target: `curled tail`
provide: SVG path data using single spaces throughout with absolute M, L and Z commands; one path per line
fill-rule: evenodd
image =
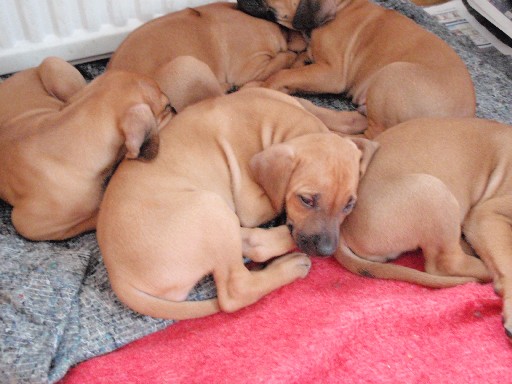
M 182 320 L 203 317 L 214 314 L 220 311 L 220 307 L 216 298 L 212 299 L 197 301 L 174 301 L 152 295 L 142 291 L 130 285 L 125 285 L 120 289 L 115 289 L 117 296 L 122 302 L 133 310 L 141 314 L 157 318 L 172 320 Z
M 375 278 L 403 281 L 433 288 L 442 288 L 451 287 L 471 282 L 479 282 L 477 278 L 469 277 L 443 276 L 435 275 L 407 267 L 390 263 L 384 263 L 376 262 L 364 259 L 358 256 L 348 247 L 342 243 L 335 255 L 336 260 L 343 266 L 350 271 L 358 275 Z

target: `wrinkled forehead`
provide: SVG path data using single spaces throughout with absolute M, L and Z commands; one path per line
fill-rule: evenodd
M 335 189 L 339 187 L 352 190 L 356 188 L 359 180 L 359 169 L 360 153 L 356 148 L 351 150 L 343 151 L 330 151 L 320 152 L 313 157 L 300 161 L 290 181 L 294 184 L 294 188 L 303 189 L 308 189 L 312 192 L 316 189 Z
M 310 140 L 306 150 L 309 154 L 308 158 L 313 162 L 317 162 L 326 166 L 331 166 L 335 168 L 340 167 L 340 164 L 355 165 L 361 160 L 361 152 L 355 143 L 351 140 L 340 137 L 334 134 L 327 134 L 325 135 L 317 136 L 312 140 Z

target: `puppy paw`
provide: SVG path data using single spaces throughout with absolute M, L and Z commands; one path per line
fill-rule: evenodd
M 358 112 L 355 111 L 351 112 L 346 112 L 342 111 L 337 113 L 340 115 L 340 123 L 336 125 L 334 124 L 329 124 L 328 127 L 331 131 L 344 135 L 354 135 L 363 133 L 368 127 L 368 122 L 366 117 Z
M 361 133 L 368 128 L 368 121 L 365 115 L 359 114 L 361 113 L 356 113 L 354 112 L 353 116 L 352 114 L 353 121 L 351 125 L 351 126 L 354 131 L 353 133 Z
M 505 296 L 503 299 L 502 320 L 504 328 L 505 333 L 508 338 L 512 343 L 512 301 L 510 297 Z
M 511 343 L 512 341 L 512 319 L 508 320 L 506 319 L 505 314 L 502 320 L 505 333 L 508 338 Z
M 285 86 L 280 86 L 276 84 L 270 83 L 265 83 L 264 82 L 263 87 L 271 89 L 287 94 L 291 94 L 295 93 L 294 90 L 291 89 Z
M 288 50 L 298 53 L 306 51 L 308 44 L 302 32 L 295 31 L 293 30 L 289 30 L 288 33 L 287 46 Z
M 308 52 L 304 52 L 296 56 L 296 58 L 295 61 L 291 64 L 290 68 L 300 68 L 309 65 L 313 63 L 308 54 L 306 53 Z
M 501 281 L 499 279 L 495 279 L 493 283 L 493 287 L 494 291 L 498 296 L 503 297 L 504 293 L 503 289 L 503 285 Z
M 282 85 L 279 79 L 279 76 L 274 75 L 269 78 L 261 84 L 262 87 L 275 90 L 283 93 L 290 94 L 294 93 L 296 91 L 285 85 Z M 287 70 L 283 70 L 278 73 L 284 72 Z
M 361 114 L 365 116 L 367 116 L 367 109 L 366 104 L 360 104 L 357 109 L 357 111 Z
M 303 278 L 307 276 L 310 270 L 311 266 L 311 262 L 310 257 L 303 253 L 296 252 L 294 253 L 288 254 L 280 257 L 274 260 L 269 267 L 282 269 L 282 273 L 287 273 L 292 272 L 298 278 Z

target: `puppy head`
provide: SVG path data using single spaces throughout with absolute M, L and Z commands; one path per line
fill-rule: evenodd
M 357 145 L 352 140 L 329 133 L 305 135 L 280 144 L 275 144 L 251 158 L 250 167 L 254 177 L 268 195 L 276 212 L 286 210 L 287 224 L 298 247 L 304 252 L 311 255 L 328 256 L 333 254 L 338 246 L 340 226 L 344 219 L 351 211 L 356 203 L 359 178 L 376 149 L 377 145 L 362 138 Z
M 318 27 L 326 23 L 335 17 L 337 5 L 340 0 L 237 0 L 239 9 L 253 16 L 266 19 L 280 24 L 288 28 L 304 31 L 310 30 Z

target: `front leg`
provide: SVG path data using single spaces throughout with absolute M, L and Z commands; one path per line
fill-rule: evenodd
M 340 75 L 336 70 L 326 63 L 315 63 L 290 69 L 284 69 L 269 77 L 262 86 L 291 94 L 300 92 L 307 93 L 330 93 L 337 94 L 344 91 L 343 82 L 339 79 Z
M 239 78 L 237 86 L 243 86 L 249 83 L 254 84 L 261 81 L 264 81 L 272 75 L 283 69 L 291 66 L 295 61 L 297 57 L 297 53 L 290 51 L 282 51 L 273 56 L 265 54 L 266 55 L 261 55 L 257 58 L 248 62 L 242 69 L 238 78 Z
M 242 242 L 242 249 L 243 255 L 256 262 L 264 262 L 274 257 L 283 255 L 290 252 L 296 248 L 295 244 L 289 230 L 285 224 L 280 226 L 267 229 L 259 228 L 241 228 Z

